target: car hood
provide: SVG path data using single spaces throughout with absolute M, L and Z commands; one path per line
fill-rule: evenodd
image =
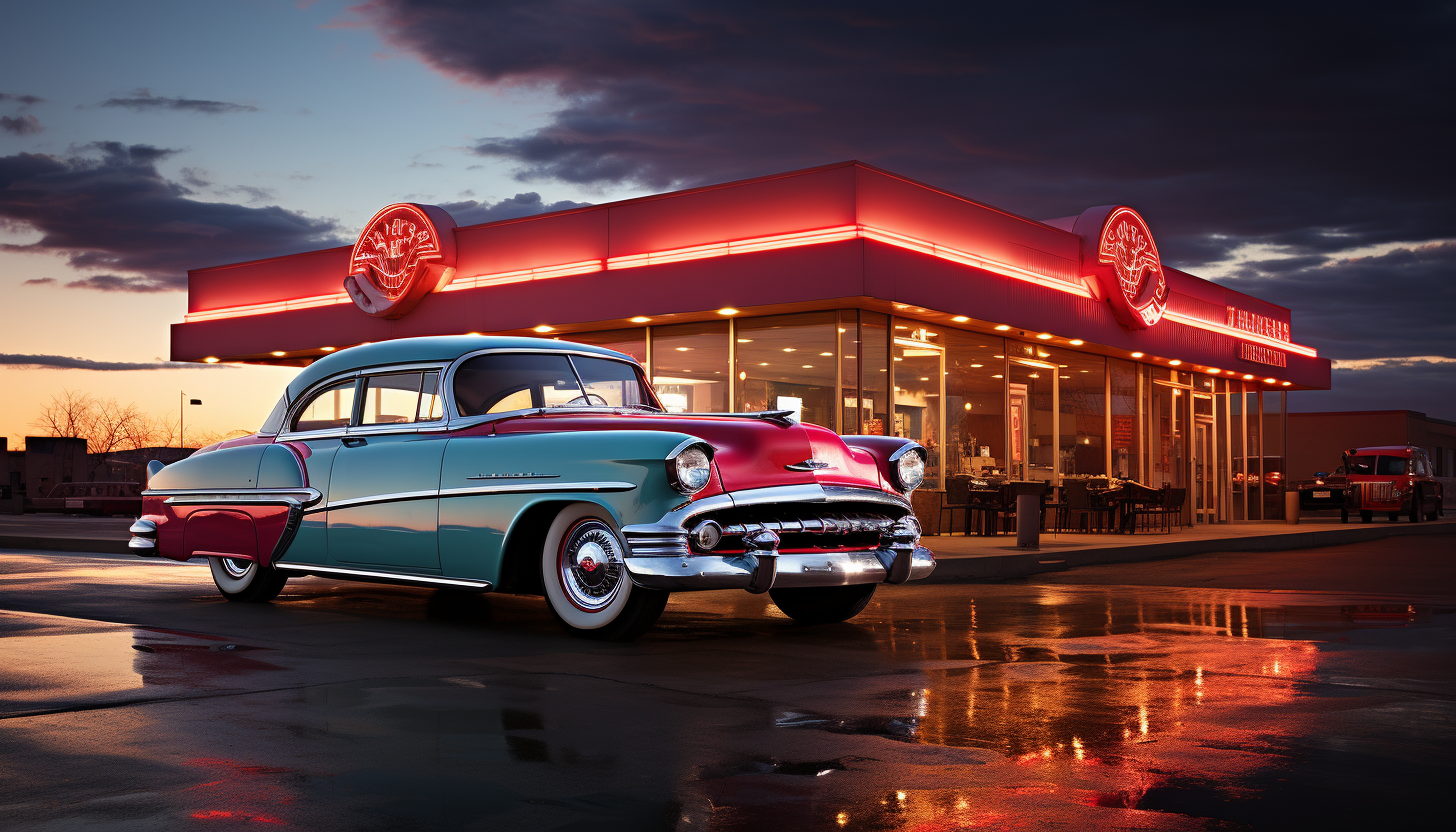
M 684 433 L 704 440 L 714 448 L 714 463 L 723 491 L 734 491 L 797 484 L 815 484 L 888 489 L 875 458 L 866 450 L 849 448 L 835 432 L 818 426 L 759 418 L 730 416 L 646 413 L 615 413 L 593 414 L 548 412 L 500 420 L 494 424 L 497 433 L 567 430 L 657 430 Z M 815 467 L 803 466 L 813 460 Z

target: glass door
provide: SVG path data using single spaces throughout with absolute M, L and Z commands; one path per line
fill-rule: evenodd
M 1058 440 L 1055 423 L 1057 408 L 1057 386 L 1058 365 L 1049 362 L 1019 357 L 1012 351 L 1009 363 L 1012 416 L 1013 452 L 1022 454 L 1019 463 L 1013 461 L 1013 477 L 1023 481 L 1057 481 Z M 1021 437 L 1018 441 L 1015 436 L 1019 427 Z
M 1193 452 L 1193 477 L 1194 483 L 1192 500 L 1195 523 L 1217 523 L 1217 505 L 1216 488 L 1217 478 L 1214 474 L 1213 431 L 1213 420 L 1211 416 L 1195 416 Z

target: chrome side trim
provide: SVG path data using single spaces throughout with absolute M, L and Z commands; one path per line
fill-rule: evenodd
M 270 489 L 244 488 L 182 489 L 170 489 L 148 490 L 141 493 L 144 497 L 168 497 L 165 501 L 168 505 L 194 505 L 217 504 L 248 505 L 293 505 L 310 506 L 322 499 L 321 493 L 312 487 L 298 488 Z
M 435 586 L 447 586 L 487 590 L 493 585 L 489 582 L 467 579 L 414 575 L 314 565 L 299 563 L 278 562 L 274 564 L 275 568 L 287 571 L 328 576 L 334 576 L 392 583 L 421 584 Z
M 794 471 L 798 472 L 831 469 L 835 467 L 831 463 L 812 458 L 800 462 L 789 464 L 784 466 L 786 470 Z
M 437 494 L 441 497 L 465 496 L 483 494 L 554 492 L 618 492 L 634 490 L 637 486 L 631 482 L 609 481 L 562 483 L 527 483 L 471 486 L 445 489 L 441 489 Z
M 521 479 L 558 479 L 563 475 L 557 474 L 547 474 L 528 472 L 520 473 L 501 473 L 472 475 L 465 478 L 467 480 Z
M 693 437 L 685 440 L 681 442 L 670 451 L 664 458 L 666 460 L 673 460 L 680 454 L 689 448 L 696 446 L 704 447 L 711 462 L 715 450 L 712 445 L 704 440 Z
M 314 511 L 321 511 L 369 504 L 434 498 L 438 496 L 438 490 L 420 490 L 422 491 L 388 493 L 341 500 L 331 501 L 324 505 L 316 507 Z

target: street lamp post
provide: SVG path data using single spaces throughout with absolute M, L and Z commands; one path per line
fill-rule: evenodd
M 199 406 L 203 403 L 200 399 L 194 399 L 188 400 L 184 391 L 179 391 L 179 449 L 185 449 L 185 408 L 188 404 Z

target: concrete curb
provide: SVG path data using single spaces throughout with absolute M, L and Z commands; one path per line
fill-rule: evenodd
M 1087 565 L 1136 562 L 1177 558 L 1212 552 L 1283 551 L 1357 543 L 1398 536 L 1420 536 L 1456 533 L 1456 522 L 1348 527 L 1232 538 L 1177 540 L 1139 545 L 1007 553 L 1003 555 L 946 556 L 937 558 L 937 566 L 931 576 L 916 583 L 946 583 L 1007 580 Z
M 96 538 L 70 538 L 43 536 L 0 535 L 0 549 L 22 549 L 46 551 L 84 552 L 106 554 L 129 554 L 128 539 Z

